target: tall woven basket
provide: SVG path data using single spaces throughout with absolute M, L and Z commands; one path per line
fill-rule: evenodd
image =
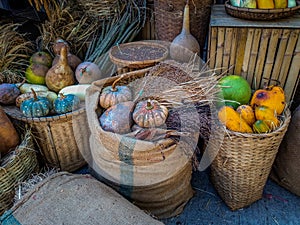
M 156 39 L 172 42 L 175 37 L 181 32 L 182 26 L 183 16 L 183 12 L 186 1 L 184 0 L 173 0 L 175 1 L 167 0 L 154 0 L 155 27 Z M 190 11 L 190 24 L 191 34 L 196 37 L 200 45 L 201 52 L 205 44 L 205 41 L 209 24 L 209 20 L 211 8 L 212 3 L 213 5 L 213 0 L 195 0 L 189 1 Z
M 290 120 L 290 114 L 289 110 L 286 110 L 283 119 L 282 125 L 276 130 L 270 133 L 260 134 L 253 134 L 234 132 L 227 130 L 220 148 L 216 157 L 211 165 L 211 180 L 220 196 L 231 210 L 236 210 L 247 206 L 262 198 L 263 189 L 268 178 L 280 144 L 287 130 Z
M 19 182 L 23 181 L 37 168 L 38 164 L 36 151 L 34 148 L 33 140 L 29 129 L 25 134 L 23 139 L 20 145 L 12 152 L 7 154 L 0 162 L 0 216 L 7 210 L 12 207 L 15 194 L 15 186 Z
M 31 125 L 33 134 L 37 143 L 46 162 L 49 166 L 54 167 L 62 171 L 72 172 L 84 166 L 86 162 L 80 149 L 84 149 L 84 145 L 86 145 L 89 134 L 89 130 L 87 124 L 86 112 L 83 106 L 79 109 L 69 113 L 59 115 L 36 118 L 26 118 L 17 107 L 12 106 L 4 108 L 7 114 L 14 119 L 21 121 Z M 79 129 L 74 130 L 75 126 Z

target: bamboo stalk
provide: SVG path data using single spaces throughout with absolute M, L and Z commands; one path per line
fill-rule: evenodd
M 253 40 L 254 33 L 254 29 L 253 28 L 249 28 L 246 42 L 245 47 L 244 59 L 243 62 L 241 74 L 245 79 L 247 79 L 248 69 L 250 58 L 251 49 Z M 248 82 L 250 83 L 249 79 Z
M 224 54 L 223 52 L 222 72 L 225 72 L 231 66 L 229 65 L 230 57 L 231 44 L 232 38 L 233 28 L 226 28 L 225 35 Z
M 236 60 L 236 56 L 237 40 L 237 36 L 238 28 L 234 28 L 233 31 L 231 44 L 230 57 L 230 68 L 228 72 L 231 74 L 235 73 L 234 72 L 235 64 Z

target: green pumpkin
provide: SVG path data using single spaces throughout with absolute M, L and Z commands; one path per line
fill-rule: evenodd
M 80 103 L 80 101 L 79 97 L 73 94 L 70 94 L 64 95 L 61 93 L 60 92 L 60 96 L 55 100 L 53 105 L 54 107 L 55 112 L 59 114 L 63 114 L 69 112 L 70 112 L 78 108 Z
M 40 117 L 48 115 L 51 109 L 52 108 L 51 103 L 46 97 L 37 96 L 34 90 L 32 88 L 33 97 L 22 102 L 20 109 L 25 116 L 28 117 Z

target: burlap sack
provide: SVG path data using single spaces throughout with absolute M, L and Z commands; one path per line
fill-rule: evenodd
M 281 144 L 277 155 L 271 172 L 270 177 L 277 182 L 277 183 L 293 193 L 300 196 L 300 157 L 299 159 L 300 151 L 300 106 L 298 106 L 294 112 L 289 126 L 284 138 Z
M 1 225 L 56 225 L 60 224 L 69 225 L 106 225 L 110 224 L 119 225 L 131 225 L 135 224 L 159 225 L 163 224 L 150 216 L 132 204 L 112 189 L 88 175 L 76 175 L 64 172 L 52 175 L 40 183 L 31 191 L 24 196 L 22 200 L 15 205 L 11 210 L 6 212 L 1 218 Z
M 133 202 L 138 206 L 159 218 L 166 218 L 174 216 L 182 212 L 184 206 L 192 196 L 193 192 L 190 183 L 192 170 L 191 161 L 191 157 L 197 144 L 198 136 L 192 134 L 184 140 L 178 142 L 170 138 L 166 138 L 154 142 L 135 139 L 129 134 L 122 135 L 105 131 L 101 127 L 99 121 L 99 95 L 103 87 L 110 85 L 117 77 L 112 77 L 94 82 L 91 87 L 87 90 L 86 105 L 88 116 L 88 120 L 91 131 L 90 145 L 92 156 L 94 163 L 93 168 L 98 175 L 102 177 L 122 194 Z M 136 97 L 140 92 L 138 88 L 143 86 L 143 80 L 139 83 L 138 79 L 144 76 L 143 72 L 135 71 L 125 75 L 122 81 L 128 84 Z

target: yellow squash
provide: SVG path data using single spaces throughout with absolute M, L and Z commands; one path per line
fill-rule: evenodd
M 219 110 L 218 115 L 218 117 L 221 122 L 221 123 L 225 125 L 227 129 L 238 132 L 245 133 L 253 133 L 252 129 L 247 123 L 241 116 L 238 112 L 235 111 L 232 107 L 228 106 L 224 106 Z

